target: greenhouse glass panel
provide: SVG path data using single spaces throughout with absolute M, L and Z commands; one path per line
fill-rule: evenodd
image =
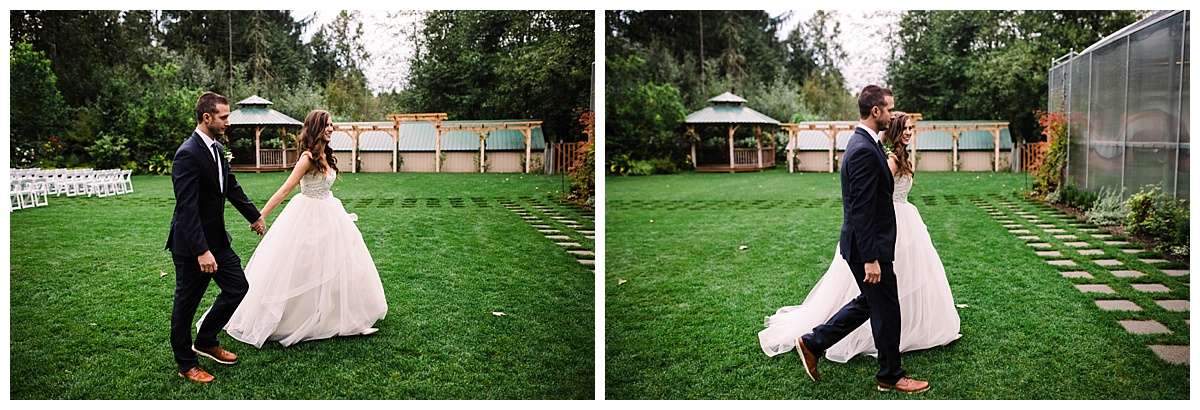
M 1102 186 L 1108 186 L 1120 189 L 1122 185 L 1124 142 L 1124 111 L 1126 106 L 1127 72 L 1127 41 L 1122 39 L 1096 50 L 1092 55 L 1091 74 L 1091 88 L 1092 100 L 1090 109 L 1089 134 L 1091 149 L 1087 159 L 1089 184 L 1094 190 Z

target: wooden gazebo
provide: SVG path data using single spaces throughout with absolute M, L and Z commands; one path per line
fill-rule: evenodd
M 236 103 L 240 108 L 230 113 L 230 127 L 254 127 L 254 164 L 242 163 L 231 164 L 233 171 L 280 171 L 289 169 L 294 165 L 297 158 L 295 147 L 289 148 L 286 136 L 288 128 L 295 128 L 298 133 L 303 123 L 268 107 L 274 103 L 256 95 L 252 96 Z M 281 141 L 281 149 L 261 149 L 261 138 L 263 131 L 271 127 L 278 127 Z
M 780 123 L 776 120 L 745 106 L 747 100 L 731 93 L 727 92 L 708 100 L 713 105 L 687 115 L 685 123 L 687 130 L 683 135 L 691 142 L 691 156 L 693 164 L 697 172 L 726 172 L 759 171 L 775 167 L 775 153 L 774 130 Z M 707 150 L 703 148 L 703 135 L 697 132 L 698 127 L 717 127 L 728 131 L 726 135 L 728 150 Z M 755 131 L 756 148 L 734 148 L 734 134 L 741 126 L 753 126 Z M 764 135 L 769 136 L 770 146 L 765 148 L 762 140 Z

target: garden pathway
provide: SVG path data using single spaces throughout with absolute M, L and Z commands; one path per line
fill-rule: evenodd
M 518 200 L 498 199 L 502 206 L 511 211 L 548 239 L 556 243 L 566 252 L 573 255 L 579 263 L 595 270 L 595 246 L 594 213 L 576 206 L 568 202 L 553 198 L 520 197 Z
M 1010 233 L 1023 240 L 1030 250 L 1058 269 L 1059 273 L 1079 290 L 1095 297 L 1095 306 L 1099 309 L 1116 313 L 1118 324 L 1131 334 L 1146 335 L 1146 340 L 1154 341 L 1153 335 L 1168 335 L 1178 331 L 1186 335 L 1190 326 L 1190 268 L 1183 263 L 1166 261 L 1159 252 L 1146 250 L 1046 204 L 1020 196 L 995 196 L 993 201 L 970 199 L 973 203 L 995 219 Z M 1149 348 L 1159 357 L 1170 363 L 1189 363 L 1189 344 L 1150 343 Z

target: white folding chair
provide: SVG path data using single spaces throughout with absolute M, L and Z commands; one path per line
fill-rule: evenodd
M 124 193 L 130 193 L 134 192 L 133 186 L 131 178 L 132 170 L 124 170 L 122 174 L 122 180 L 124 187 Z
M 13 178 L 10 182 L 10 213 L 14 210 L 23 209 L 23 194 L 21 190 L 20 182 Z

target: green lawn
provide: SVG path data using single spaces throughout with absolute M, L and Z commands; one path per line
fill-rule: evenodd
M 744 174 L 684 174 L 643 177 L 606 177 L 605 204 L 605 396 L 614 399 L 1189 399 L 1189 366 L 1169 364 L 1153 354 L 1148 344 L 1189 344 L 1189 313 L 1168 312 L 1128 286 L 1139 281 L 1164 283 L 1174 289 L 1153 299 L 1189 299 L 1188 277 L 1167 277 L 1156 269 L 1187 269 L 1176 264 L 1147 265 L 1136 260 L 1155 253 L 1128 254 L 1099 240 L 1090 240 L 1109 257 L 1127 261 L 1127 268 L 1149 272 L 1136 280 L 1118 279 L 1073 250 L 1062 253 L 1096 275 L 1092 280 L 1064 278 L 1060 268 L 1048 263 L 980 206 L 1000 207 L 1002 203 L 1060 221 L 1069 232 L 1079 231 L 1070 217 L 1022 197 L 1028 181 L 1024 175 L 1004 173 L 919 173 L 909 199 L 918 207 L 941 256 L 959 309 L 962 338 L 951 345 L 902 355 L 910 376 L 932 382 L 932 391 L 914 395 L 878 393 L 873 386 L 878 365 L 874 358 L 858 357 L 845 364 L 821 360 L 822 382 L 809 381 L 796 353 L 767 358 L 757 343 L 764 318 L 782 306 L 799 304 L 827 268 L 834 252 L 842 217 L 839 175 L 827 173 L 789 174 L 779 170 Z M 1155 319 L 1175 333 L 1166 335 L 1135 335 L 1127 332 L 1116 320 Z M 1130 298 L 1145 309 L 1140 312 L 1104 312 L 1095 305 L 1096 299 Z M 1073 284 L 1110 282 L 1117 295 L 1080 293 Z M 1039 238 L 1060 247 L 1063 242 L 1043 234 Z
M 274 342 L 259 350 L 221 334 L 221 344 L 241 356 L 241 364 L 226 367 L 202 358 L 200 363 L 218 378 L 210 386 L 188 382 L 177 376 L 167 336 L 175 280 L 171 256 L 163 249 L 174 202 L 169 176 L 134 176 L 135 193 L 106 198 L 50 197 L 50 206 L 12 212 L 10 228 L 10 399 L 594 399 L 595 390 L 595 273 L 505 206 L 520 207 L 566 233 L 581 249 L 594 250 L 594 241 L 552 219 L 540 205 L 581 222 L 581 229 L 594 229 L 593 214 L 555 200 L 563 182 L 560 176 L 505 174 L 343 174 L 333 189 L 348 211 L 359 215 L 358 225 L 379 270 L 389 305 L 387 317 L 376 324 L 379 334 L 308 342 L 285 348 Z M 237 175 L 251 199 L 261 208 L 287 177 L 285 173 Z M 259 241 L 231 206 L 225 208 L 236 251 L 247 262 Z M 209 307 L 218 290 L 213 283 L 199 310 Z

